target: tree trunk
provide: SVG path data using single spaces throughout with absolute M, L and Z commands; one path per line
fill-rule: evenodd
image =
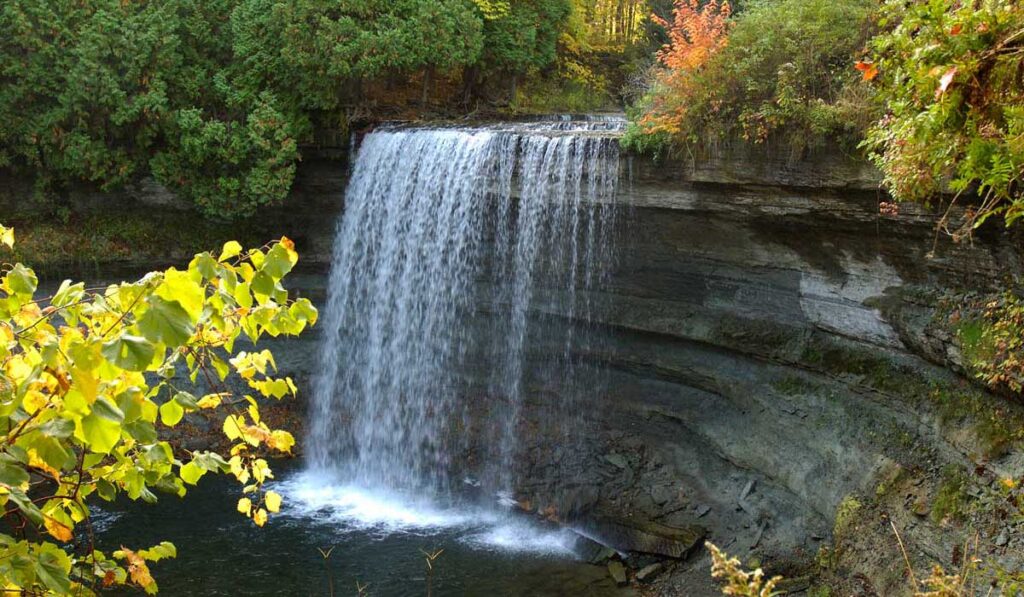
M 432 82 L 435 68 L 432 64 L 424 71 L 423 79 L 421 103 L 422 107 L 426 109 L 429 99 L 430 86 Z

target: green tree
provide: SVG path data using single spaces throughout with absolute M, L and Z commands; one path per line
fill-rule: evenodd
M 268 85 L 279 95 L 302 110 L 333 110 L 351 96 L 359 81 L 370 80 L 390 74 L 406 74 L 426 69 L 449 71 L 475 62 L 482 48 L 482 19 L 473 5 L 463 0 L 302 0 L 285 2 L 278 0 L 241 0 L 232 17 L 234 52 L 239 61 L 232 70 L 240 88 L 256 95 Z
M 39 173 L 42 185 L 66 179 L 85 179 L 108 189 L 128 181 L 145 163 L 145 155 L 136 150 L 150 146 L 159 133 L 160 120 L 169 111 L 168 74 L 180 62 L 172 6 L 168 3 L 124 3 L 114 0 L 41 2 L 37 0 L 12 0 L 0 6 L 0 27 L 5 33 L 0 39 L 0 121 L 0 165 L 25 164 Z
M 513 80 L 534 70 L 544 68 L 553 64 L 556 58 L 559 38 L 572 12 L 571 0 L 511 0 L 509 12 L 500 18 L 488 20 L 484 25 L 484 48 L 481 58 L 481 68 L 490 75 Z
M 158 493 L 181 496 L 207 472 L 231 473 L 244 487 L 237 509 L 261 527 L 280 506 L 281 496 L 262 487 L 272 475 L 265 454 L 289 452 L 295 441 L 286 431 L 270 429 L 260 418 L 258 403 L 249 395 L 236 399 L 222 385 L 227 376 L 239 376 L 256 395 L 280 399 L 297 391 L 291 379 L 278 377 L 271 352 L 237 350 L 242 338 L 256 344 L 263 335 L 296 335 L 316 321 L 317 312 L 307 299 L 292 299 L 280 283 L 299 258 L 286 237 L 261 249 L 245 251 L 235 242 L 227 243 L 218 257 L 208 253 L 197 254 L 186 269 L 151 273 L 140 280 L 93 289 L 66 280 L 51 297 L 36 298 L 37 276 L 23 264 L 6 265 L 0 278 L 0 430 L 0 506 L 6 528 L 0 529 L 0 582 L 6 590 L 34 594 L 92 594 L 113 585 L 133 585 L 155 594 L 157 587 L 148 564 L 177 554 L 175 546 L 166 542 L 148 549 L 101 552 L 92 547 L 89 520 L 96 500 L 132 499 L 156 502 Z M 177 426 L 186 413 L 202 409 L 226 412 L 222 430 L 233 445 L 228 453 L 188 452 L 160 439 L 160 428 Z M 13 230 L 0 226 L 0 243 L 13 247 Z M 206 394 L 197 397 L 193 384 L 200 375 L 209 385 Z

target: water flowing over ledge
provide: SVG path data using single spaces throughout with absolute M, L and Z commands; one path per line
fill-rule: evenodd
M 387 127 L 367 135 L 360 147 L 337 230 L 323 326 L 325 330 L 310 416 L 309 465 L 312 476 L 344 480 L 344 485 L 304 485 L 296 493 L 311 509 L 326 507 L 342 519 L 387 527 L 413 528 L 486 522 L 488 514 L 473 514 L 469 519 L 429 504 L 449 503 L 466 471 L 455 458 L 465 450 L 469 428 L 489 440 L 472 472 L 484 505 L 512 485 L 530 307 L 544 287 L 558 289 L 570 317 L 586 320 L 588 305 L 576 295 L 598 283 L 612 256 L 609 232 L 614 218 L 619 169 L 618 134 L 625 124 L 621 116 L 475 126 Z M 481 351 L 490 355 L 484 408 L 466 391 L 467 361 Z M 481 536 L 486 544 L 529 545 L 520 528 L 494 525 Z M 568 330 L 561 341 L 565 354 L 551 357 L 563 379 L 572 380 L 571 349 L 581 339 Z M 493 306 L 483 325 L 473 315 L 483 280 L 489 294 L 482 301 Z M 570 392 L 558 406 L 569 422 L 575 416 Z M 548 550 L 562 544 L 547 537 Z

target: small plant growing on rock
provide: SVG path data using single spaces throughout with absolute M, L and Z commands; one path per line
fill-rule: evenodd
M 776 576 L 766 580 L 763 568 L 758 568 L 751 572 L 747 572 L 742 569 L 740 561 L 734 557 L 730 558 L 727 554 L 710 542 L 705 542 L 705 546 L 711 554 L 712 560 L 712 577 L 720 581 L 724 581 L 725 585 L 722 589 L 722 594 L 739 597 L 771 597 L 783 594 L 775 589 L 783 577 Z

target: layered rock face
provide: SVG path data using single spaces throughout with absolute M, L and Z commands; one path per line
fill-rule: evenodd
M 992 433 L 974 415 L 987 412 L 1016 413 L 1015 408 L 977 390 L 953 372 L 961 364 L 950 333 L 937 323 L 938 298 L 955 290 L 986 290 L 1021 272 L 1020 244 L 1005 234 L 985 232 L 972 243 L 957 245 L 934 232 L 936 214 L 906 205 L 897 219 L 878 215 L 879 186 L 872 170 L 832 152 L 797 161 L 733 152 L 701 161 L 696 167 L 663 166 L 635 158 L 622 164 L 629 176 L 619 198 L 625 210 L 617 236 L 617 256 L 602 292 L 589 298 L 592 328 L 602 337 L 578 353 L 592 396 L 586 425 L 567 443 L 565 434 L 539 432 L 528 449 L 522 487 L 532 505 L 563 492 L 559 507 L 596 536 L 630 547 L 630 537 L 621 528 L 641 529 L 651 523 L 706 530 L 711 540 L 742 556 L 752 554 L 798 575 L 819 552 L 846 555 L 832 560 L 838 576 L 865 576 L 864 593 L 890 594 L 902 587 L 893 534 L 883 517 L 865 514 L 876 507 L 903 527 L 914 558 L 949 565 L 959 530 L 932 507 L 951 470 L 964 470 L 987 455 L 986 466 L 997 471 L 1021 471 L 1021 454 L 1001 445 L 994 449 Z M 873 527 L 857 531 L 881 545 L 858 544 L 843 536 L 850 521 L 835 518 L 850 505 Z M 527 429 L 544 429 L 546 396 L 538 380 L 535 419 Z M 557 296 L 538 308 L 557 316 Z M 539 364 L 548 349 L 538 335 L 536 357 Z

